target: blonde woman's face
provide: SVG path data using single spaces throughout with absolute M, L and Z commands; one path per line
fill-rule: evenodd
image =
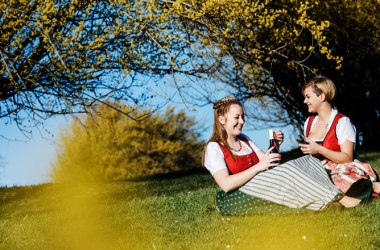
M 313 113 L 318 112 L 318 110 L 321 105 L 324 101 L 325 99 L 325 95 L 322 93 L 321 95 L 317 96 L 312 86 L 308 86 L 304 91 L 304 102 L 307 106 L 308 108 L 308 112 Z
M 230 107 L 229 111 L 224 115 L 223 116 L 219 116 L 219 121 L 225 129 L 229 137 L 233 136 L 234 137 L 242 133 L 242 129 L 244 124 L 245 123 L 243 110 L 241 106 L 237 104 L 232 104 Z

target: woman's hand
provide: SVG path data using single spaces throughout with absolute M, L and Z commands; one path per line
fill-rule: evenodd
M 264 155 L 264 152 L 260 150 L 258 153 L 261 159 L 258 163 L 251 167 L 243 171 L 236 174 L 230 174 L 227 169 L 223 169 L 219 170 L 213 174 L 214 179 L 221 189 L 227 192 L 234 190 L 244 185 L 248 181 L 261 172 L 267 170 L 272 167 L 279 165 L 279 163 L 272 163 L 276 161 L 280 162 L 281 155 L 277 153 L 270 153 L 275 147 L 271 147 Z
M 353 161 L 354 151 L 354 143 L 346 139 L 344 143 L 340 145 L 340 152 L 331 150 L 307 138 L 305 138 L 306 143 L 301 143 L 297 144 L 300 146 L 301 151 L 305 154 L 310 154 L 312 155 L 319 154 L 328 159 L 336 163 L 344 163 L 351 162 Z
M 301 150 L 304 154 L 308 154 L 313 155 L 320 153 L 320 148 L 324 146 L 322 146 L 320 145 L 306 137 L 304 139 L 306 143 L 301 143 L 297 144 L 299 145 Z
M 268 149 L 268 150 L 262 158 L 261 158 L 259 163 L 255 165 L 255 168 L 259 171 L 264 171 L 269 169 L 269 168 L 278 166 L 281 159 L 281 154 L 277 153 L 269 153 L 275 148 L 273 147 L 272 147 Z
M 284 140 L 284 135 L 282 131 L 280 130 L 276 131 L 274 131 L 274 137 L 280 146 L 283 142 Z

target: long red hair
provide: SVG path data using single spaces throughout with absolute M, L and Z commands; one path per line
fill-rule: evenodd
M 243 108 L 243 107 L 242 103 L 232 96 L 227 96 L 215 102 L 213 106 L 214 112 L 214 121 L 213 130 L 212 134 L 205 147 L 203 151 L 202 160 L 202 165 L 204 165 L 204 159 L 206 151 L 207 145 L 210 142 L 218 142 L 223 144 L 228 150 L 230 154 L 234 159 L 235 157 L 230 148 L 227 141 L 228 135 L 225 129 L 219 121 L 219 116 L 224 116 L 229 111 L 230 107 L 234 104 L 236 104 Z

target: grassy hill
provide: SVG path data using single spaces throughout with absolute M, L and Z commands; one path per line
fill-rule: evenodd
M 341 211 L 331 210 L 320 212 L 303 211 L 299 213 L 277 214 L 260 214 L 241 217 L 223 217 L 215 209 L 214 197 L 217 188 L 210 175 L 203 169 L 197 169 L 192 171 L 166 175 L 160 175 L 120 182 L 83 184 L 47 184 L 34 186 L 5 188 L 0 188 L 0 249 L 216 249 L 380 249 L 379 231 L 380 199 L 376 200 L 370 205 Z M 376 168 L 380 170 L 380 153 L 360 154 Z

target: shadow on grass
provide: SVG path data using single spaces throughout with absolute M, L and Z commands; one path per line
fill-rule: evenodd
M 360 158 L 364 161 L 368 161 L 367 162 L 380 160 L 380 152 L 363 152 L 359 151 L 358 154 Z
M 32 199 L 40 194 L 45 192 L 53 187 L 53 183 L 49 183 L 45 184 L 33 185 L 28 186 L 6 187 L 1 187 L 0 190 L 0 201 L 5 202 L 10 202 L 14 200 L 19 200 Z
M 118 181 L 93 183 L 100 188 L 101 195 L 105 195 L 112 199 L 137 199 L 139 200 L 152 197 L 170 196 L 188 192 L 192 192 L 203 189 L 209 189 L 210 193 L 218 189 L 210 173 L 204 167 L 198 167 L 193 169 L 164 174 L 157 174 L 148 176 L 144 176 Z M 42 194 L 53 191 L 64 186 L 53 184 L 43 184 L 41 185 L 18 187 L 6 187 L 0 188 L 0 202 L 7 203 L 15 201 L 30 200 L 43 195 Z M 380 152 L 358 152 L 365 160 L 374 162 L 373 167 L 378 170 L 380 167 L 378 163 L 380 156 Z M 297 158 L 303 155 L 299 149 L 295 149 L 291 151 L 282 153 L 282 162 Z
M 165 180 L 172 179 L 176 179 L 190 176 L 195 175 L 209 175 L 209 173 L 206 168 L 200 167 L 198 167 L 193 169 L 180 171 L 169 173 L 157 174 L 146 176 L 141 176 L 133 178 L 128 179 L 127 181 L 134 182 L 140 182 L 151 181 L 160 180 L 167 179 Z
M 166 196 L 178 194 L 182 192 L 189 192 L 211 187 L 216 185 L 207 170 L 199 167 L 193 169 L 171 173 L 137 177 L 126 180 L 107 182 L 94 182 L 90 184 L 99 188 L 99 195 L 106 196 L 112 199 L 145 199 L 149 197 L 160 196 Z M 35 185 L 19 187 L 4 187 L 0 188 L 0 202 L 4 204 L 15 202 L 35 201 L 47 199 L 61 199 L 62 197 L 57 195 L 63 190 L 75 188 L 76 183 L 51 183 L 47 184 Z M 47 198 L 46 194 L 50 194 Z
M 143 199 L 154 196 L 158 197 L 163 196 L 169 196 L 178 194 L 182 192 L 192 192 L 201 189 L 212 187 L 216 185 L 212 177 L 205 168 L 196 168 L 194 169 L 164 174 L 156 174 L 154 175 L 137 177 L 126 180 L 109 183 L 109 185 L 119 185 L 120 189 L 114 189 L 112 196 L 116 198 L 128 197 L 128 199 Z

